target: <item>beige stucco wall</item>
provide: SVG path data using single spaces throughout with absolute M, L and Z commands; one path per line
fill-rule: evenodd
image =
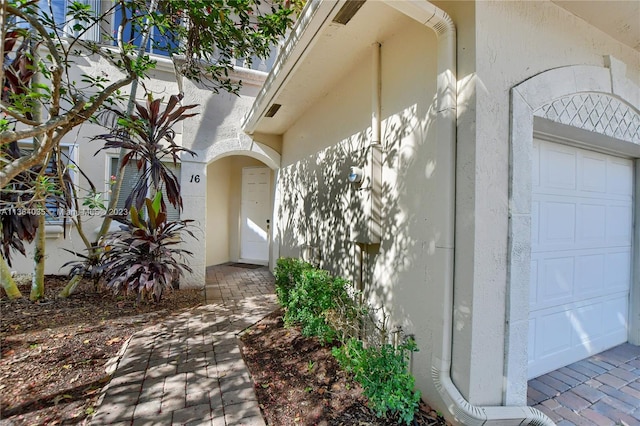
M 228 225 L 229 219 L 229 214 L 228 201 L 230 193 L 230 174 L 232 157 L 228 157 L 219 160 L 208 165 L 207 170 L 206 240 L 206 266 L 215 265 L 229 261 L 229 229 Z
M 504 375 L 505 304 L 508 288 L 507 277 L 508 187 L 509 165 L 509 90 L 516 84 L 536 74 L 557 67 L 580 64 L 604 66 L 604 55 L 613 55 L 627 64 L 629 77 L 637 81 L 640 77 L 640 55 L 578 18 L 549 2 L 479 2 L 476 6 L 476 27 L 475 54 L 463 45 L 458 46 L 458 56 L 463 68 L 468 55 L 473 55 L 476 65 L 467 71 L 459 69 L 459 96 L 463 95 L 458 126 L 458 177 L 456 245 L 455 305 L 453 361 L 452 378 L 464 395 L 474 404 L 499 404 L 503 402 L 499 386 L 486 386 Z M 465 112 L 465 93 L 468 87 L 473 88 L 468 107 L 476 110 L 472 115 Z M 456 22 L 460 32 L 464 31 L 463 22 Z
M 507 246 L 509 202 L 509 90 L 516 84 L 548 69 L 577 64 L 604 65 L 604 55 L 612 55 L 627 64 L 629 77 L 637 82 L 640 78 L 640 54 L 550 2 L 467 2 L 437 1 L 437 5 L 450 14 L 456 23 L 458 39 L 458 119 L 456 181 L 456 241 L 452 379 L 472 405 L 501 405 L 505 403 L 505 347 L 507 291 Z M 435 37 L 425 28 L 408 20 L 403 30 L 382 43 L 384 172 L 383 177 L 383 233 L 381 247 L 370 247 L 363 260 L 371 276 L 364 278 L 376 304 L 384 303 L 391 314 L 391 326 L 401 324 L 408 333 L 415 333 L 420 349 L 412 363 L 419 387 L 431 394 L 430 373 L 432 358 L 430 349 L 443 324 L 438 303 L 443 300 L 439 283 L 443 282 L 442 254 L 439 250 L 438 189 L 430 186 L 431 174 L 442 172 L 434 162 L 431 104 L 435 88 Z M 285 132 L 276 208 L 277 230 L 282 256 L 300 256 L 306 244 L 318 249 L 322 267 L 357 280 L 359 248 L 350 241 L 349 222 L 358 219 L 352 187 L 345 182 L 348 167 L 357 163 L 358 151 L 368 139 L 370 112 L 370 57 L 362 57 L 354 67 Z
M 181 287 L 204 287 L 205 270 L 206 266 L 237 259 L 236 249 L 238 236 L 236 231 L 230 226 L 225 231 L 220 228 L 227 226 L 234 216 L 232 205 L 235 195 L 237 167 L 233 156 L 244 154 L 262 158 L 263 154 L 241 129 L 242 118 L 251 106 L 265 75 L 254 71 L 240 70 L 237 76 L 242 79 L 243 85 L 238 95 L 221 92 L 215 95 L 205 83 L 200 84 L 185 80 L 183 86 L 186 100 L 200 105 L 193 110 L 199 114 L 194 120 L 183 127 L 183 145 L 198 154 L 195 158 L 183 157 L 182 170 L 183 182 L 182 193 L 185 207 L 183 216 L 194 220 L 194 227 L 198 230 L 197 239 L 188 239 L 186 244 L 194 254 L 189 263 L 194 271 L 181 281 Z M 218 167 L 225 167 L 228 174 L 222 181 L 217 181 L 215 176 L 220 176 L 224 172 Z M 264 138 L 278 148 L 279 138 Z M 218 197 L 218 191 L 223 185 L 226 189 L 226 196 Z M 201 177 L 199 183 L 190 179 L 193 174 Z M 215 173 L 213 178 L 208 176 L 208 172 Z
M 382 240 L 380 245 L 365 247 L 365 288 L 373 306 L 383 307 L 391 317 L 387 327 L 402 326 L 406 333 L 415 334 L 420 351 L 414 355 L 413 367 L 421 390 L 430 387 L 431 350 L 441 322 L 436 315 L 441 306 L 446 254 L 436 247 L 441 245 L 443 223 L 439 223 L 439 189 L 435 184 L 435 177 L 446 170 L 436 160 L 434 124 L 435 64 L 436 37 L 430 30 L 407 18 L 400 31 L 387 39 L 381 40 L 383 173 L 381 196 L 382 214 Z M 368 51 L 333 87 L 327 87 L 327 94 L 300 117 L 283 136 L 282 165 L 278 186 L 280 202 L 275 211 L 282 256 L 300 256 L 305 246 L 309 245 L 319 250 L 320 266 L 358 282 L 360 247 L 352 241 L 351 223 L 360 220 L 355 186 L 347 182 L 349 166 L 358 165 L 362 156 L 361 150 L 370 140 L 371 108 L 372 52 Z
M 230 261 L 237 261 L 240 256 L 240 223 L 241 205 L 242 171 L 243 167 L 265 167 L 264 163 L 250 157 L 234 155 L 217 160 L 207 166 L 207 193 L 206 224 L 206 267 Z

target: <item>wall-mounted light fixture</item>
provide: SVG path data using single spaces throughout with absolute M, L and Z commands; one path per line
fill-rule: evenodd
M 348 180 L 350 183 L 357 184 L 361 183 L 363 179 L 364 173 L 362 169 L 351 165 L 350 170 L 348 177 Z

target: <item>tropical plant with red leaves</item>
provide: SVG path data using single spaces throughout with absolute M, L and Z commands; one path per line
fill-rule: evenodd
M 159 301 L 163 293 L 172 289 L 173 280 L 176 276 L 183 275 L 185 271 L 192 272 L 191 268 L 183 261 L 188 256 L 192 256 L 191 252 L 179 247 L 182 242 L 181 234 L 185 232 L 195 238 L 192 232 L 187 227 L 191 220 L 168 221 L 166 213 L 162 210 L 162 195 L 159 191 L 153 200 L 146 198 L 144 207 L 140 212 L 135 206 L 131 207 L 129 217 L 115 216 L 113 218 L 124 225 L 120 231 L 108 235 L 104 242 L 104 250 L 100 267 L 100 273 L 107 287 L 111 288 L 117 293 L 121 292 L 126 293 L 132 292 L 138 294 L 138 301 L 149 297 Z
M 148 95 L 146 104 L 135 103 L 136 113 L 129 116 L 121 111 L 111 110 L 117 116 L 118 128 L 114 129 L 111 133 L 99 135 L 93 138 L 105 141 L 104 146 L 98 151 L 114 148 L 127 150 L 122 160 L 121 169 L 131 162 L 135 162 L 136 167 L 140 172 L 140 178 L 125 201 L 125 205 L 127 209 L 134 205 L 139 211 L 143 206 L 149 191 L 149 184 L 153 193 L 159 192 L 164 188 L 167 194 L 168 202 L 177 208 L 182 209 L 182 199 L 180 193 L 180 185 L 178 179 L 166 164 L 171 163 L 175 165 L 178 161 L 182 152 L 196 156 L 194 152 L 177 144 L 175 140 L 176 133 L 173 127 L 179 122 L 198 114 L 187 112 L 198 105 L 181 106 L 182 95 L 172 95 L 164 109 L 162 109 L 162 99 L 153 99 Z

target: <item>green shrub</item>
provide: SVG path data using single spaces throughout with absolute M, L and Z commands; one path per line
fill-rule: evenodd
M 323 344 L 338 339 L 345 343 L 339 348 L 333 348 L 332 352 L 343 368 L 353 374 L 355 380 L 362 385 L 370 407 L 378 417 L 388 417 L 410 424 L 420 401 L 420 392 L 415 390 L 415 380 L 408 370 L 409 355 L 418 348 L 412 339 L 396 348 L 388 344 L 378 344 L 365 348 L 363 342 L 353 336 L 362 337 L 363 325 L 370 320 L 367 306 L 360 306 L 348 295 L 348 281 L 331 275 L 326 271 L 315 268 L 310 264 L 298 259 L 280 258 L 277 263 L 275 275 L 276 291 L 279 302 L 285 309 L 284 322 L 288 325 L 299 324 L 304 336 L 317 336 Z M 375 327 L 379 331 L 385 327 Z
M 275 270 L 275 279 L 276 295 L 281 306 L 288 307 L 289 303 L 289 293 L 294 286 L 302 280 L 302 271 L 313 268 L 312 265 L 299 259 L 287 258 L 279 258 Z
M 408 424 L 412 422 L 420 400 L 420 392 L 415 390 L 415 380 L 408 370 L 409 357 L 412 351 L 417 351 L 416 343 L 411 339 L 396 348 L 389 344 L 384 344 L 380 346 L 364 348 L 362 341 L 351 338 L 341 348 L 333 348 L 332 352 L 342 367 L 348 372 L 352 373 L 356 381 L 362 385 L 365 395 L 368 399 L 368 404 L 378 417 L 385 417 L 390 416 Z
M 327 322 L 327 314 L 337 308 L 339 304 L 349 300 L 346 288 L 348 282 L 341 278 L 332 276 L 326 271 L 313 268 L 303 270 L 299 282 L 289 290 L 287 308 L 284 319 L 286 324 L 300 324 L 304 336 L 317 336 L 322 343 L 331 342 L 337 337 L 337 331 Z

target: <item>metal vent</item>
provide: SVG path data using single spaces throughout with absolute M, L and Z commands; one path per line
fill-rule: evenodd
M 275 103 L 270 106 L 265 115 L 265 117 L 267 117 L 269 118 L 274 116 L 278 111 L 281 107 L 281 104 L 277 104 Z
M 346 25 L 352 18 L 362 6 L 366 0 L 346 0 L 345 4 L 344 4 L 340 10 L 335 16 L 332 21 L 339 24 Z

